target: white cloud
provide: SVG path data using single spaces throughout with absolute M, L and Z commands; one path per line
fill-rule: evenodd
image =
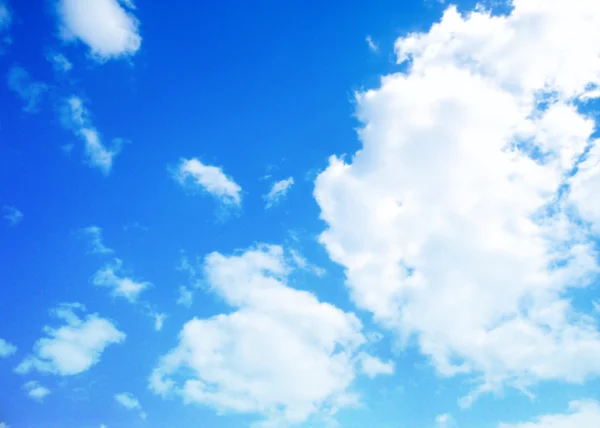
M 82 319 L 74 312 L 86 310 L 81 304 L 62 304 L 51 312 L 55 317 L 67 323 L 57 329 L 46 325 L 44 331 L 48 337 L 43 337 L 35 343 L 33 355 L 28 356 L 15 368 L 16 373 L 25 374 L 33 370 L 45 373 L 51 373 L 64 376 L 78 374 L 87 370 L 93 365 L 98 363 L 102 354 L 107 346 L 125 341 L 125 334 L 117 329 L 112 322 L 95 314 L 87 315 L 86 319 Z
M 222 168 L 204 164 L 195 158 L 190 159 L 182 159 L 173 172 L 174 177 L 182 186 L 186 186 L 194 189 L 199 188 L 211 194 L 225 204 L 239 206 L 241 202 L 241 187 L 223 172 Z
M 28 396 L 34 400 L 38 401 L 42 401 L 47 395 L 49 395 L 51 391 L 36 381 L 30 381 L 25 383 L 23 387 L 27 392 Z
M 179 289 L 179 295 L 178 299 L 176 303 L 178 304 L 189 308 L 192 305 L 193 301 L 193 293 L 188 288 L 184 286 L 180 286 Z
M 279 203 L 287 194 L 294 183 L 293 177 L 289 177 L 289 178 L 275 182 L 272 186 L 270 190 L 267 194 L 263 196 L 266 202 L 266 208 L 269 208 Z
M 124 140 L 120 139 L 113 139 L 111 146 L 107 148 L 102 142 L 99 133 L 93 126 L 89 117 L 89 113 L 83 104 L 83 101 L 78 96 L 72 96 L 66 100 L 66 110 L 63 119 L 64 124 L 69 128 L 84 142 L 85 148 L 85 155 L 90 166 L 97 167 L 106 175 L 110 172 L 113 162 L 113 158 L 119 154 Z
M 497 428 L 590 428 L 597 428 L 600 424 L 600 402 L 593 400 L 586 400 L 584 401 L 572 401 L 569 405 L 569 412 L 564 414 L 555 414 L 545 415 L 532 422 L 526 422 L 514 424 L 500 423 Z
M 139 23 L 137 19 L 132 13 L 133 3 L 129 1 L 109 0 L 58 0 L 57 9 L 60 21 L 62 39 L 69 41 L 78 39 L 87 45 L 93 58 L 99 61 L 105 61 L 113 58 L 134 55 L 140 47 L 142 38 L 139 34 Z
M 90 226 L 81 230 L 89 239 L 91 251 L 96 254 L 109 254 L 114 252 L 112 249 L 105 246 L 102 239 L 102 229 L 97 226 Z
M 3 422 L 0 422 L 0 428 L 10 428 L 10 426 Z
M 373 40 L 371 35 L 367 35 L 366 39 L 365 40 L 368 46 L 369 50 L 370 50 L 375 53 L 378 53 L 379 51 L 379 47 L 374 40 Z
M 454 427 L 456 426 L 453 418 L 450 414 L 446 413 L 444 414 L 438 415 L 436 418 L 436 427 L 439 428 L 449 428 Z
M 397 332 L 403 344 L 415 343 L 442 376 L 464 373 L 474 378 L 477 388 L 460 403 L 467 405 L 481 393 L 510 385 L 522 389 L 541 380 L 580 382 L 600 373 L 600 336 L 595 321 L 572 306 L 567 295 L 572 287 L 586 287 L 598 273 L 597 254 L 588 231 L 573 216 L 573 204 L 590 223 L 599 224 L 593 200 L 576 195 L 596 194 L 596 147 L 572 178 L 568 177 L 591 142 L 595 121 L 575 109 L 576 98 L 600 81 L 600 3 L 593 1 L 516 1 L 509 16 L 493 16 L 482 10 L 462 16 L 452 6 L 427 33 L 412 34 L 395 42 L 399 61 L 411 60 L 406 72 L 383 76 L 379 88 L 356 95 L 357 115 L 364 126 L 358 132 L 363 147 L 347 162 L 335 156 L 316 181 L 315 195 L 328 226 L 320 238 L 333 260 L 344 266 L 352 299 L 361 308 L 371 311 L 380 325 Z M 562 190 L 567 183 L 574 183 L 572 196 Z
M 289 252 L 292 260 L 295 265 L 299 268 L 303 270 L 311 272 L 316 275 L 320 277 L 326 274 L 326 269 L 314 265 L 308 262 L 308 261 L 299 251 L 294 249 L 290 249 Z
M 0 33 L 6 30 L 10 27 L 12 20 L 12 15 L 8 7 L 5 2 L 1 1 L 0 2 Z
M 571 179 L 571 191 L 569 195 L 569 199 L 577 209 L 584 221 L 588 222 L 596 234 L 600 235 L 600 205 L 597 200 L 597 197 L 600 193 L 600 140 L 596 140 L 583 162 L 579 164 L 578 171 Z
M 389 361 L 385 362 L 378 358 L 364 353 L 359 354 L 359 359 L 361 367 L 361 371 L 370 378 L 373 378 L 379 375 L 390 375 L 394 373 L 394 361 Z
M 143 410 L 141 405 L 138 399 L 131 393 L 126 392 L 124 393 L 115 394 L 114 399 L 121 405 L 127 409 L 132 410 L 138 410 L 141 418 L 146 420 L 146 414 Z
M 155 313 L 153 314 L 154 320 L 155 322 L 154 327 L 156 331 L 161 331 L 163 327 L 165 321 L 167 317 L 167 315 L 163 313 Z
M 12 206 L 8 206 L 4 205 L 2 209 L 3 213 L 3 217 L 11 226 L 15 226 L 22 221 L 24 216 L 22 212 L 16 208 Z
M 122 261 L 119 259 L 115 259 L 113 264 L 106 264 L 105 267 L 96 272 L 92 280 L 94 285 L 111 288 L 111 294 L 116 297 L 123 297 L 132 303 L 136 302 L 140 294 L 151 285 L 149 282 L 140 282 L 128 277 L 120 275 L 122 265 Z
M 24 104 L 23 109 L 25 112 L 34 113 L 38 111 L 40 103 L 44 94 L 48 91 L 48 86 L 42 82 L 34 81 L 29 74 L 23 67 L 13 66 L 9 71 L 7 77 L 7 83 L 9 88 L 14 91 Z
M 46 55 L 46 59 L 51 63 L 56 72 L 66 72 L 70 71 L 73 67 L 71 62 L 63 54 L 53 51 L 49 51 Z
M 150 378 L 150 388 L 156 393 L 164 395 L 180 395 L 185 402 L 194 402 L 213 407 L 220 411 L 262 414 L 265 418 L 261 426 L 286 426 L 304 421 L 321 412 L 335 413 L 338 407 L 355 404 L 358 398 L 348 389 L 356 375 L 358 349 L 366 341 L 361 332 L 362 326 L 355 314 L 346 313 L 334 306 L 321 302 L 311 293 L 290 288 L 286 283 L 290 268 L 285 262 L 284 252 L 281 247 L 264 245 L 233 256 L 212 253 L 205 258 L 204 269 L 208 286 L 236 311 L 206 319 L 195 318 L 185 324 L 179 336 L 180 343 L 161 359 Z
M 14 345 L 1 338 L 0 339 L 0 358 L 4 358 L 8 357 L 12 355 L 17 352 L 17 347 Z

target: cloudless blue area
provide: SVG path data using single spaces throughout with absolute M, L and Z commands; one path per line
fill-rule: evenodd
M 345 310 L 355 311 L 344 288 L 343 270 L 331 262 L 316 239 L 324 227 L 312 194 L 314 179 L 332 154 L 352 154 L 360 147 L 355 131 L 353 91 L 376 86 L 381 75 L 398 70 L 393 53 L 393 40 L 406 32 L 424 30 L 441 16 L 444 7 L 435 1 L 204 1 L 136 1 L 142 43 L 141 50 L 131 59 L 100 64 L 90 60 L 83 44 L 61 44 L 56 37 L 57 28 L 51 2 L 40 0 L 14 0 L 9 3 L 16 18 L 11 29 L 13 43 L 0 58 L 0 205 L 16 206 L 25 216 L 16 228 L 0 222 L 0 337 L 18 345 L 18 354 L 0 361 L 0 418 L 15 428 L 97 428 L 103 423 L 109 427 L 202 428 L 247 426 L 258 418 L 250 415 L 219 415 L 211 408 L 158 398 L 147 389 L 148 377 L 158 358 L 176 345 L 180 326 L 194 317 L 208 317 L 232 310 L 210 293 L 196 290 L 194 303 L 189 309 L 176 304 L 179 286 L 191 284 L 187 274 L 176 269 L 183 253 L 193 260 L 216 250 L 227 254 L 259 242 L 286 244 L 295 235 L 306 258 L 328 271 L 321 279 L 301 272 L 292 277 L 293 286 L 306 289 Z M 365 398 L 363 408 L 342 410 L 338 419 L 342 427 L 389 428 L 432 428 L 436 415 L 451 411 L 461 427 L 488 428 L 500 420 L 522 420 L 545 411 L 563 411 L 568 400 L 583 396 L 600 399 L 599 385 L 538 387 L 535 402 L 513 390 L 502 396 L 485 396 L 471 409 L 460 411 L 455 399 L 469 391 L 462 378 L 441 379 L 414 349 L 398 352 L 391 338 L 379 343 L 379 355 L 397 359 L 397 372 L 394 376 L 358 379 L 354 388 Z M 54 391 L 40 404 L 31 400 L 22 389 L 25 378 L 12 372 L 14 367 L 42 334 L 43 325 L 58 325 L 47 311 L 62 302 L 77 302 L 111 320 L 128 335 L 126 342 L 110 347 L 90 370 L 76 377 L 30 375 Z M 189 195 L 171 177 L 168 169 L 182 157 L 197 157 L 208 164 L 220 166 L 243 187 L 242 211 L 220 220 L 214 198 Z M 107 177 L 83 163 L 82 143 L 60 124 L 61 99 L 72 94 L 81 95 L 105 144 L 118 137 L 128 140 Z M 125 271 L 134 278 L 153 283 L 143 296 L 157 310 L 169 315 L 159 333 L 142 308 L 110 297 L 106 289 L 91 285 L 91 276 L 114 256 L 122 258 Z M 50 84 L 37 113 L 24 113 L 21 101 L 6 87 L 6 72 L 15 64 L 27 69 L 33 79 Z M 294 176 L 295 186 L 281 205 L 265 211 L 263 198 L 272 181 Z M 115 255 L 94 255 L 79 230 L 92 224 L 102 228 L 104 244 L 115 250 Z M 113 393 L 127 390 L 139 397 L 149 418 L 145 421 L 115 403 Z M 74 65 L 70 75 L 57 74 L 43 55 L 49 48 L 62 52 Z M 379 55 L 370 51 L 364 39 L 369 34 L 380 47 Z M 375 330 L 367 314 L 358 312 L 368 329 Z M 67 153 L 63 146 L 72 144 L 74 149 Z

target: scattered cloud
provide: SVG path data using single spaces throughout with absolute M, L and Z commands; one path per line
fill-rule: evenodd
M 16 226 L 22 221 L 24 216 L 22 212 L 13 206 L 8 206 L 4 205 L 2 209 L 3 213 L 3 218 L 12 226 Z
M 69 71 L 73 68 L 72 63 L 68 60 L 64 54 L 53 51 L 46 52 L 46 58 L 52 65 L 55 71 L 64 73 Z
M 273 206 L 278 204 L 287 194 L 290 189 L 294 183 L 293 177 L 289 177 L 289 178 L 275 182 L 272 186 L 270 190 L 267 194 L 263 196 L 266 202 L 265 208 L 270 208 Z
M 27 392 L 28 396 L 34 400 L 38 401 L 42 401 L 46 396 L 50 394 L 51 391 L 36 381 L 30 381 L 24 384 L 23 389 Z
M 82 230 L 83 233 L 89 240 L 91 252 L 97 254 L 110 254 L 114 252 L 112 249 L 105 246 L 102 239 L 102 229 L 97 226 L 90 226 L 83 229 Z
M 260 426 L 286 426 L 304 421 L 322 412 L 332 415 L 340 407 L 356 404 L 358 398 L 349 388 L 358 371 L 355 366 L 358 350 L 365 341 L 360 320 L 353 313 L 346 313 L 334 306 L 320 301 L 311 293 L 290 288 L 285 282 L 291 268 L 286 264 L 283 247 L 262 245 L 237 255 L 227 256 L 214 252 L 206 257 L 203 266 L 207 283 L 210 289 L 236 310 L 232 313 L 219 315 L 206 319 L 195 318 L 185 324 L 179 336 L 180 343 L 162 358 L 150 377 L 150 389 L 160 395 L 178 395 L 186 402 L 196 402 L 224 411 L 261 414 L 265 418 Z
M 29 74 L 24 68 L 17 66 L 13 66 L 9 71 L 7 77 L 7 82 L 8 86 L 21 100 L 24 104 L 23 111 L 30 113 L 36 113 L 39 109 L 39 104 L 41 101 L 43 96 L 48 90 L 48 86 L 41 82 L 34 81 Z
M 182 159 L 173 172 L 174 178 L 183 186 L 194 189 L 200 189 L 212 195 L 224 204 L 229 205 L 239 206 L 241 202 L 241 187 L 223 172 L 222 168 L 204 164 L 196 158 L 190 159 Z
M 291 259 L 296 266 L 301 269 L 312 273 L 319 277 L 320 277 L 326 274 L 326 269 L 314 265 L 308 262 L 308 261 L 299 251 L 294 249 L 290 249 L 289 251 Z
M 100 63 L 111 59 L 134 55 L 139 50 L 142 39 L 139 33 L 139 22 L 132 12 L 134 9 L 132 1 L 106 0 L 58 0 L 57 11 L 60 22 L 62 40 L 70 41 L 80 40 L 88 46 L 92 57 Z
M 118 138 L 113 140 L 110 147 L 106 147 L 102 142 L 99 133 L 93 126 L 89 117 L 89 113 L 80 97 L 72 96 L 66 100 L 63 122 L 67 128 L 71 129 L 84 143 L 85 147 L 85 155 L 90 166 L 97 167 L 105 174 L 109 173 L 113 163 L 113 159 L 120 153 L 124 140 Z
M 0 422 L 0 428 L 10 428 L 10 426 L 3 422 Z
M 5 31 L 9 28 L 12 22 L 12 15 L 8 7 L 4 1 L 0 1 L 0 34 Z
M 14 345 L 1 338 L 0 339 L 0 358 L 5 358 L 10 356 L 16 353 L 17 349 L 18 348 Z
M 149 282 L 140 282 L 128 277 L 120 275 L 122 265 L 122 261 L 118 258 L 111 264 L 106 264 L 105 267 L 96 272 L 92 280 L 93 284 L 97 286 L 101 286 L 111 288 L 111 294 L 116 297 L 122 297 L 132 303 L 135 303 L 142 292 L 151 285 Z
M 378 358 L 364 353 L 361 353 L 359 356 L 361 371 L 370 378 L 373 378 L 379 375 L 389 375 L 393 374 L 395 369 L 393 361 L 389 361 L 385 362 Z
M 47 336 L 40 339 L 35 343 L 33 354 L 26 357 L 14 370 L 21 375 L 36 370 L 43 373 L 51 373 L 62 376 L 75 375 L 86 371 L 93 365 L 98 363 L 102 354 L 107 346 L 125 341 L 126 334 L 116 329 L 112 322 L 95 314 L 87 315 L 83 320 L 74 312 L 79 311 L 85 311 L 85 307 L 77 302 L 72 304 L 62 304 L 51 312 L 54 317 L 65 322 L 63 326 L 56 328 L 45 326 L 44 331 Z
M 571 428 L 575 427 L 582 428 L 594 428 L 600 426 L 600 403 L 595 400 L 585 400 L 583 401 L 572 401 L 569 405 L 569 412 L 562 414 L 551 414 L 542 416 L 532 422 L 525 422 L 513 424 L 500 423 L 497 428 Z
M 156 331 L 161 331 L 163 327 L 165 321 L 167 317 L 167 314 L 161 313 L 155 313 L 153 314 L 154 320 L 155 322 L 154 327 Z
M 178 304 L 189 308 L 192 305 L 193 301 L 193 294 L 191 290 L 184 286 L 180 286 L 179 289 L 179 296 L 176 303 Z
M 594 320 L 571 304 L 569 290 L 589 286 L 600 271 L 595 243 L 600 225 L 600 212 L 592 196 L 599 193 L 599 143 L 592 137 L 596 123 L 575 107 L 586 90 L 600 84 L 600 2 L 513 1 L 514 8 L 506 16 L 494 16 L 481 8 L 462 16 L 453 6 L 427 32 L 410 34 L 395 41 L 399 64 L 407 62 L 407 70 L 382 77 L 380 87 L 356 94 L 357 117 L 364 125 L 357 131 L 363 147 L 348 161 L 334 156 L 315 182 L 315 195 L 327 226 L 320 238 L 332 259 L 344 267 L 351 296 L 359 308 L 370 311 L 381 326 L 397 333 L 402 344 L 416 344 L 441 376 L 468 375 L 474 382 L 474 390 L 460 403 L 467 406 L 480 394 L 511 386 L 522 390 L 544 379 L 579 383 L 600 373 L 600 333 Z
M 114 399 L 121 405 L 127 409 L 132 410 L 138 410 L 140 415 L 140 419 L 146 419 L 146 413 L 142 409 L 141 405 L 138 399 L 131 393 L 126 392 L 124 393 L 115 394 Z
M 456 425 L 453 418 L 450 414 L 446 413 L 439 415 L 436 418 L 436 427 L 439 428 L 452 428 L 456 426 Z
M 374 53 L 379 53 L 379 48 L 378 44 L 376 44 L 371 35 L 367 35 L 366 39 L 365 40 L 368 46 L 369 50 L 373 52 Z

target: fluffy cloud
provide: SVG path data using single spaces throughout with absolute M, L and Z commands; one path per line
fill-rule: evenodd
M 64 376 L 78 374 L 87 370 L 93 365 L 99 362 L 101 356 L 107 346 L 124 341 L 126 337 L 124 333 L 116 329 L 112 322 L 95 314 L 87 315 L 83 320 L 74 312 L 86 310 L 81 304 L 62 304 L 51 312 L 57 318 L 67 323 L 59 328 L 45 326 L 44 331 L 48 337 L 41 338 L 35 344 L 33 354 L 26 357 L 15 370 L 18 374 L 26 374 L 33 370 L 45 373 L 51 373 Z
M 338 407 L 355 403 L 357 398 L 349 389 L 357 370 L 358 350 L 365 341 L 360 320 L 353 314 L 344 312 L 332 305 L 321 302 L 311 293 L 290 288 L 285 281 L 291 269 L 286 263 L 282 247 L 264 245 L 230 257 L 214 252 L 205 258 L 204 267 L 207 283 L 212 291 L 237 310 L 228 314 L 217 315 L 208 319 L 195 318 L 185 324 L 179 336 L 179 344 L 161 359 L 150 378 L 150 388 L 156 393 L 166 395 L 174 394 L 182 397 L 185 402 L 199 403 L 224 411 L 262 414 L 265 418 L 261 426 L 283 426 L 303 422 L 316 413 L 325 412 L 334 413 Z
M 363 146 L 348 162 L 334 156 L 315 184 L 315 195 L 327 226 L 320 238 L 333 260 L 344 266 L 352 299 L 359 307 L 370 311 L 381 325 L 397 332 L 403 343 L 416 343 L 442 376 L 465 374 L 476 377 L 479 386 L 460 403 L 467 406 L 481 392 L 497 390 L 508 384 L 522 389 L 541 380 L 583 381 L 600 373 L 600 336 L 594 319 L 574 308 L 567 295 L 571 288 L 587 287 L 599 273 L 594 238 L 579 220 L 579 214 L 598 232 L 598 209 L 590 195 L 598 193 L 598 143 L 592 139 L 595 121 L 578 109 L 578 98 L 600 83 L 600 3 L 595 1 L 515 0 L 511 14 L 496 17 L 480 9 L 463 17 L 452 6 L 428 32 L 407 35 L 395 43 L 399 63 L 409 61 L 407 71 L 382 77 L 380 87 L 356 95 L 357 115 L 363 124 L 358 134 Z M 580 158 L 591 147 L 586 161 Z
M 90 166 L 97 167 L 106 175 L 110 172 L 114 158 L 120 153 L 123 139 L 113 139 L 111 146 L 107 148 L 102 142 L 99 133 L 93 126 L 89 117 L 89 113 L 83 104 L 83 101 L 78 96 L 72 96 L 66 100 L 65 113 L 63 117 L 63 121 L 66 127 L 70 129 L 84 142 L 85 148 L 85 155 Z
M 600 402 L 593 400 L 585 401 L 572 401 L 569 405 L 569 412 L 564 414 L 553 414 L 543 416 L 532 422 L 526 422 L 514 424 L 507 424 L 503 423 L 499 424 L 498 428 L 590 428 L 595 428 L 600 426 Z
M 239 206 L 241 202 L 241 187 L 223 172 L 222 168 L 204 164 L 196 158 L 190 159 L 182 159 L 173 172 L 174 178 L 182 185 L 194 189 L 201 189 L 211 194 L 225 204 Z
M 93 57 L 99 61 L 105 61 L 109 59 L 132 55 L 136 53 L 140 47 L 142 38 L 139 34 L 139 22 L 132 13 L 133 7 L 132 1 L 116 0 L 58 0 L 57 9 L 60 20 L 62 38 L 67 41 L 80 40 L 88 46 Z
M 116 297 L 122 297 L 132 303 L 136 302 L 140 294 L 151 285 L 149 282 L 140 282 L 128 277 L 120 275 L 122 265 L 122 261 L 119 259 L 115 259 L 114 263 L 105 265 L 105 267 L 97 271 L 92 280 L 93 285 L 107 287 L 111 289 L 111 294 Z
M 12 206 L 8 206 L 4 205 L 2 209 L 3 213 L 3 217 L 11 226 L 15 226 L 21 222 L 24 216 L 22 212 L 16 208 Z
M 127 392 L 123 393 L 115 394 L 114 399 L 121 405 L 127 409 L 132 410 L 138 410 L 141 418 L 146 420 L 146 413 L 142 409 L 141 405 L 138 399 L 132 394 Z
M 48 86 L 41 82 L 34 81 L 26 70 L 22 67 L 14 66 L 9 71 L 7 77 L 7 82 L 8 86 L 22 101 L 24 103 L 23 110 L 29 113 L 34 113 L 38 111 L 39 104 L 43 96 L 48 91 Z
M 394 373 L 394 365 L 393 361 L 389 361 L 385 362 L 376 357 L 363 353 L 359 355 L 359 359 L 362 373 L 366 375 L 371 378 L 373 378 L 379 375 L 389 375 Z
M 89 239 L 91 251 L 96 254 L 109 254 L 114 252 L 112 249 L 105 246 L 102 239 L 102 229 L 97 226 L 90 226 L 82 229 L 83 234 Z
M 17 352 L 17 347 L 1 338 L 0 339 L 0 358 L 4 358 L 8 357 L 12 355 Z
M 46 54 L 46 58 L 52 65 L 55 71 L 60 72 L 69 72 L 72 68 L 72 64 L 62 53 L 51 51 Z
M 38 401 L 42 401 L 51 391 L 36 381 L 30 381 L 25 383 L 23 387 L 24 390 L 27 391 L 28 396 L 34 400 Z
M 281 199 L 285 197 L 290 189 L 294 183 L 293 177 L 289 177 L 289 178 L 275 182 L 272 186 L 269 192 L 263 197 L 266 202 L 266 208 L 269 208 L 279 203 Z

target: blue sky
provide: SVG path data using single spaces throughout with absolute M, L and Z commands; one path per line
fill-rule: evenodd
M 594 428 L 600 426 L 600 281 L 600 146 L 597 129 L 600 85 L 600 5 L 591 0 L 526 0 L 446 3 L 435 0 L 326 2 L 151 2 L 140 0 L 0 0 L 0 404 L 0 428 L 241 427 L 498 428 Z

